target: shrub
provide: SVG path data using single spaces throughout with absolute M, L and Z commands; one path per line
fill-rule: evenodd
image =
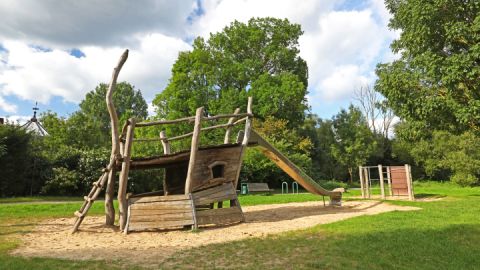
M 468 186 L 472 186 L 478 183 L 478 180 L 474 175 L 460 172 L 455 174 L 449 179 L 453 182 L 456 183 L 461 186 L 464 187 Z
M 336 188 L 345 188 L 345 189 L 349 186 L 345 183 L 333 180 L 328 180 L 330 181 L 320 181 L 319 184 L 324 188 L 328 190 L 332 190 Z
M 47 180 L 45 184 L 42 188 L 42 194 L 68 195 L 74 193 L 78 188 L 78 182 L 79 176 L 76 171 L 72 171 L 62 167 L 57 168 L 53 168 L 53 176 L 51 179 Z

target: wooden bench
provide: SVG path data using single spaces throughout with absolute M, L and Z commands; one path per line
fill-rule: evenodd
M 247 187 L 248 193 L 270 193 L 274 190 L 269 188 L 267 183 L 247 183 Z

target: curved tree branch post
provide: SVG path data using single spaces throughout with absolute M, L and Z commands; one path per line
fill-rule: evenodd
M 111 121 L 111 131 L 112 149 L 110 159 L 110 167 L 112 168 L 109 172 L 107 185 L 105 193 L 105 225 L 113 225 L 115 218 L 115 210 L 113 205 L 114 191 L 115 179 L 116 173 L 115 166 L 115 162 L 121 158 L 120 153 L 119 136 L 118 125 L 118 116 L 113 101 L 112 96 L 116 86 L 118 76 L 120 71 L 127 59 L 129 52 L 127 48 L 122 54 L 117 65 L 113 71 L 111 80 L 106 95 L 106 102 Z

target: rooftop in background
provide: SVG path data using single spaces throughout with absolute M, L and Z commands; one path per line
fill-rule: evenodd
M 38 120 L 36 117 L 36 111 L 39 110 L 39 109 L 36 102 L 35 107 L 33 107 L 33 109 L 34 113 L 32 118 L 23 125 L 21 127 L 27 130 L 28 131 L 33 132 L 38 135 L 44 137 L 42 136 L 46 136 L 50 135 L 48 133 Z

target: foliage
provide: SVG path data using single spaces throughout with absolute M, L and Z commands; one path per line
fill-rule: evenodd
M 42 189 L 42 193 L 47 194 L 52 194 L 61 195 L 72 194 L 72 191 L 77 190 L 78 186 L 77 187 L 79 176 L 77 172 L 72 170 L 69 170 L 63 167 L 53 168 L 53 177 L 46 182 Z
M 388 100 L 388 105 L 392 107 L 397 115 L 411 123 L 412 132 L 419 132 L 423 136 L 429 136 L 431 130 L 445 130 L 457 134 L 470 130 L 478 135 L 480 131 L 480 86 L 477 81 L 480 76 L 480 68 L 478 64 L 480 60 L 480 2 L 472 0 L 463 1 L 443 0 L 424 1 L 418 0 L 399 1 L 395 0 L 386 0 L 386 6 L 393 15 L 389 25 L 391 29 L 396 30 L 400 33 L 400 37 L 391 44 L 392 50 L 401 55 L 399 59 L 387 64 L 382 64 L 377 67 L 378 80 L 375 89 L 382 93 Z
M 471 132 L 466 132 L 459 135 L 454 135 L 445 131 L 434 131 L 431 139 L 420 140 L 410 151 L 416 162 L 424 167 L 427 175 L 434 176 L 440 172 L 447 171 L 453 174 L 451 180 L 457 183 L 471 185 L 477 183 L 480 172 L 480 139 Z
M 328 190 L 332 190 L 336 188 L 348 188 L 348 185 L 345 183 L 333 180 L 328 180 L 330 181 L 321 181 L 319 184 L 324 188 Z
M 302 32 L 298 24 L 292 24 L 287 20 L 268 18 L 251 18 L 247 24 L 236 21 L 218 33 L 212 34 L 208 40 L 198 37 L 193 43 L 193 50 L 189 52 L 181 52 L 172 69 L 172 76 L 168 85 L 164 91 L 156 96 L 153 102 L 157 107 L 157 117 L 171 119 L 194 114 L 196 108 L 204 106 L 207 114 L 217 114 L 221 112 L 233 112 L 235 108 L 239 106 L 245 111 L 248 95 L 253 97 L 256 116 L 263 120 L 268 116 L 288 120 L 291 127 L 302 122 L 307 104 L 305 96 L 307 92 L 307 64 L 299 55 L 298 40 Z
M 282 119 L 278 119 L 268 116 L 264 122 L 254 121 L 254 129 L 265 138 L 298 166 L 308 171 L 311 171 L 311 161 L 309 154 L 313 145 L 309 138 L 302 137 L 295 131 L 287 128 L 289 121 Z M 291 178 L 287 175 L 270 160 L 257 150 L 253 149 L 248 149 L 243 162 L 241 179 L 252 182 L 267 182 L 270 187 L 279 187 L 283 181 L 291 182 Z
M 20 194 L 24 195 L 27 194 L 30 181 L 28 177 L 28 173 L 31 168 L 32 162 L 32 154 L 30 146 L 33 136 L 33 135 L 15 125 L 5 124 L 0 126 L 0 139 L 3 145 L 4 154 L 0 156 L 0 170 L 1 174 L 0 181 L 0 196 L 10 196 Z
M 351 105 L 348 111 L 343 109 L 333 118 L 332 125 L 335 141 L 331 146 L 333 156 L 338 162 L 347 167 L 350 175 L 350 182 L 353 182 L 353 176 L 354 168 L 365 164 L 369 157 L 373 154 L 376 149 L 377 145 L 373 134 L 369 128 L 364 117 L 358 108 Z

